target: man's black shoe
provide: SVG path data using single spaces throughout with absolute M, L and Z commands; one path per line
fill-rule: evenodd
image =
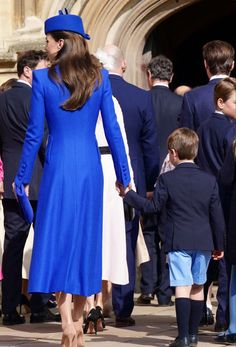
M 236 334 L 234 333 L 233 334 L 229 334 L 225 335 L 227 334 L 218 335 L 215 339 L 214 338 L 215 342 L 223 344 L 225 343 L 227 344 L 231 344 L 235 345 L 236 343 Z
M 190 347 L 196 347 L 198 343 L 198 335 L 194 334 L 190 334 L 189 337 L 189 341 Z
M 137 299 L 137 303 L 140 304 L 147 305 L 151 303 L 151 299 L 152 301 L 153 299 L 154 298 L 152 294 L 141 294 Z
M 36 313 L 32 313 L 30 317 L 30 323 L 36 323 L 53 322 L 61 322 L 61 318 L 60 314 L 57 313 L 57 314 L 52 313 L 46 306 L 43 311 Z
M 14 311 L 14 312 L 6 314 L 3 315 L 2 324 L 5 325 L 9 325 L 24 324 L 25 322 L 25 317 L 17 312 L 18 311 Z
M 214 331 L 217 332 L 225 332 L 227 330 L 228 326 L 227 324 L 223 324 L 223 323 L 216 322 L 214 327 Z
M 204 312 L 200 322 L 200 326 L 207 325 L 213 325 L 214 323 L 214 317 L 212 312 L 210 308 L 207 308 L 205 312 Z
M 173 306 L 174 306 L 174 302 L 171 300 L 168 302 L 159 302 L 158 300 L 158 306 L 164 307 Z
M 187 337 L 179 338 L 178 336 L 173 342 L 169 344 L 169 347 L 190 347 L 190 345 L 189 338 Z
M 131 317 L 118 317 L 120 318 L 116 318 L 115 326 L 118 327 L 123 327 L 134 326 L 135 324 L 135 320 Z

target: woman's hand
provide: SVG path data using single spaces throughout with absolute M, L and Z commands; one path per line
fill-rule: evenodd
M 124 185 L 120 183 L 121 182 L 116 181 L 116 189 L 121 197 L 124 197 L 128 191 L 132 189 L 132 186 L 130 182 L 129 185 L 126 187 L 122 186 Z
M 29 185 L 27 185 L 23 188 L 25 189 L 25 193 L 28 198 L 29 194 Z M 18 201 L 16 192 L 15 188 L 15 184 L 13 181 L 12 185 L 13 191 L 16 198 L 16 201 L 17 199 Z

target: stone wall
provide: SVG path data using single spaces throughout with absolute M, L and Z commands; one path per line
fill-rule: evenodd
M 191 4 L 201 0 L 99 0 L 55 0 L 51 1 L 45 0 L 5 0 L 1 2 L 0 15 L 0 83 L 11 77 L 15 77 L 15 70 L 16 52 L 31 49 L 41 49 L 44 45 L 44 40 L 43 24 L 45 19 L 56 14 L 58 10 L 67 7 L 70 13 L 79 14 L 82 16 L 85 28 L 91 37 L 90 46 L 91 52 L 96 52 L 97 48 L 101 47 L 108 43 L 113 43 L 121 47 L 127 60 L 128 66 L 125 78 L 129 81 L 143 87 L 146 87 L 146 79 L 143 67 L 150 58 L 149 51 L 143 56 L 143 49 L 148 35 L 163 19 Z

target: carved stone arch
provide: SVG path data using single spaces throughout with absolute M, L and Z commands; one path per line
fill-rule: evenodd
M 141 86 L 145 86 L 144 72 L 142 70 L 142 66 L 144 62 L 143 52 L 145 41 L 150 33 L 156 26 L 160 22 L 174 13 L 200 0 L 148 0 L 142 1 L 136 0 L 132 1 L 126 0 L 121 1 L 111 0 L 97 0 L 96 3 L 88 1 L 81 10 L 81 15 L 83 19 L 86 29 L 91 36 L 90 48 L 94 53 L 98 47 L 102 47 L 107 43 L 112 43 L 118 45 L 123 51 L 128 63 L 131 68 L 127 68 L 126 79 L 133 83 Z

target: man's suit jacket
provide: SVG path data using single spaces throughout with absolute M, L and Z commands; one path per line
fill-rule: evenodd
M 151 91 L 153 106 L 155 114 L 157 124 L 158 134 L 158 138 L 160 149 L 160 164 L 161 166 L 168 152 L 167 147 L 167 138 L 173 131 L 179 127 L 179 118 L 181 111 L 183 99 L 182 97 L 177 95 L 171 91 L 168 87 L 162 86 L 157 85 L 157 86 L 152 87 Z
M 134 174 L 134 179 L 137 191 L 143 196 L 145 196 L 147 191 L 153 191 L 155 182 L 159 172 L 159 153 L 157 137 L 157 132 L 150 94 L 150 93 L 135 86 L 125 81 L 121 76 L 110 74 L 109 76 L 113 94 L 118 101 L 121 107 L 124 119 L 125 128 L 129 147 L 131 163 Z
M 183 104 L 181 113 L 180 118 L 180 127 L 187 127 L 192 129 L 196 131 L 199 127 L 201 123 L 205 120 L 215 111 L 214 98 L 214 91 L 215 85 L 223 78 L 214 78 L 208 82 L 208 84 L 195 88 L 184 95 Z
M 32 91 L 30 86 L 21 82 L 16 82 L 11 88 L 0 95 L 0 145 L 1 157 L 3 162 L 4 176 L 4 198 L 11 199 L 15 199 L 12 189 L 12 184 L 16 175 L 21 154 L 28 123 L 29 111 L 31 95 Z M 44 151 L 42 146 L 40 159 L 38 157 L 35 163 L 35 167 L 34 172 L 30 186 L 29 200 L 37 200 L 38 190 L 42 171 L 43 151 Z
M 124 199 L 128 204 L 145 213 L 159 213 L 165 205 L 166 208 L 167 218 L 164 228 L 165 236 L 165 248 L 166 252 L 180 250 L 224 250 L 224 240 L 225 228 L 224 219 L 218 192 L 218 186 L 215 177 L 203 171 L 195 164 L 185 162 L 177 166 L 174 170 L 163 174 L 158 178 L 155 189 L 153 199 L 149 200 L 141 197 L 132 190 L 127 193 Z

